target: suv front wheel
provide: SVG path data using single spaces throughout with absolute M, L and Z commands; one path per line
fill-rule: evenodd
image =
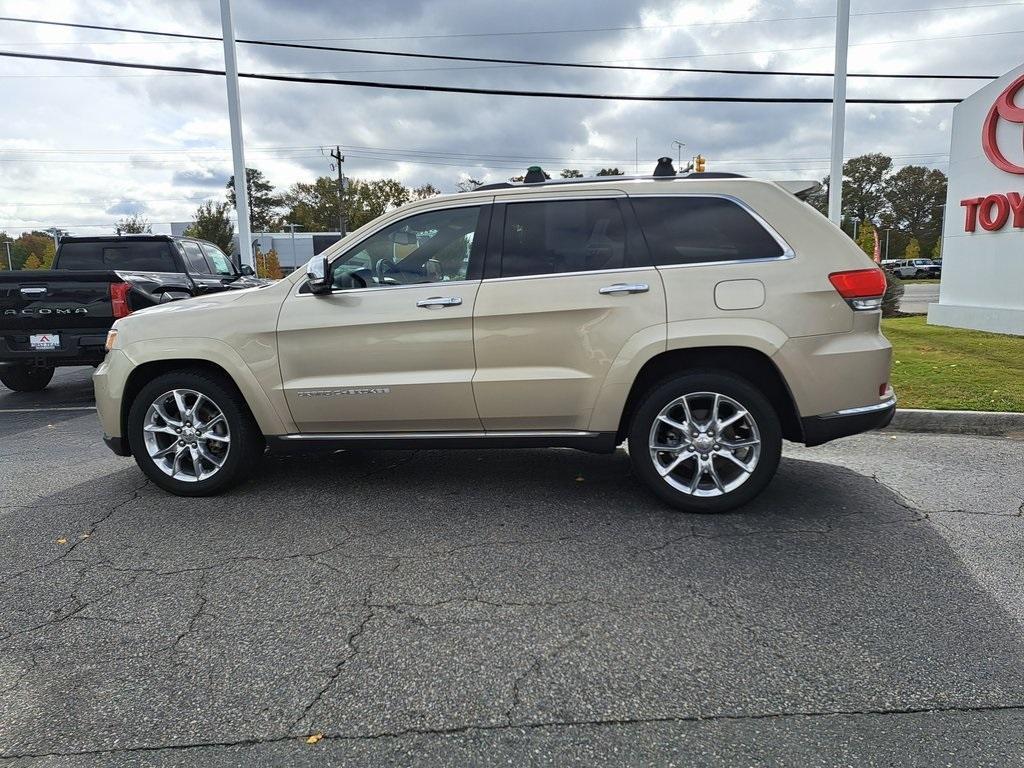
M 636 474 L 661 499 L 677 509 L 690 512 L 714 513 L 728 511 L 748 502 L 764 489 L 775 473 L 781 456 L 781 428 L 777 413 L 767 398 L 745 380 L 727 372 L 708 372 L 686 374 L 663 383 L 646 394 L 634 415 L 628 437 L 629 454 Z
M 244 401 L 231 382 L 224 377 L 204 370 L 184 370 L 159 376 L 144 386 L 131 405 L 128 421 L 129 442 L 137 464 L 155 484 L 172 493 L 183 496 L 206 496 L 218 493 L 241 481 L 263 454 L 264 439 Z

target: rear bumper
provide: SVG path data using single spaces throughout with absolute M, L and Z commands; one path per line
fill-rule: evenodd
M 813 447 L 840 438 L 884 427 L 892 421 L 896 407 L 896 399 L 894 395 L 885 401 L 871 406 L 848 409 L 834 413 L 802 418 L 805 445 Z
M 104 359 L 107 330 L 91 328 L 83 331 L 75 331 L 44 329 L 21 331 L 8 331 L 0 336 L 0 364 L 25 364 L 42 367 L 51 367 L 81 365 L 97 365 Z M 52 333 L 60 336 L 60 348 L 52 350 L 35 350 L 30 348 L 28 341 L 30 335 L 37 333 Z

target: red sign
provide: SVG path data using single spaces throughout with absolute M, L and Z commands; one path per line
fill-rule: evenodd
M 1019 192 L 1008 192 L 960 200 L 960 205 L 966 209 L 964 231 L 975 232 L 978 224 L 986 231 L 999 231 L 1012 219 L 1012 228 L 1024 229 L 1024 200 Z M 1024 86 L 1023 74 L 1002 91 L 989 111 L 982 128 L 982 145 L 985 155 L 994 166 L 1007 173 L 1024 174 L 1024 168 L 1008 160 L 998 145 L 997 130 L 1000 119 L 1024 126 L 1024 107 L 1015 105 L 1015 98 Z M 1024 135 L 1022 135 L 1022 148 L 1024 148 Z
M 984 151 L 990 162 L 998 168 L 1009 173 L 1024 174 L 1024 167 L 1012 163 L 1004 156 L 997 143 L 997 127 L 1000 118 L 1012 123 L 1024 124 L 1024 107 L 1017 106 L 1014 102 L 1015 97 L 1024 85 L 1024 74 L 1008 86 L 997 98 L 989 112 L 983 125 L 982 138 L 982 144 Z M 1022 147 L 1024 147 L 1024 137 L 1022 137 Z

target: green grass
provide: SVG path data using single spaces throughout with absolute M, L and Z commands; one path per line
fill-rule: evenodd
M 893 346 L 893 362 L 892 383 L 897 393 L 900 407 L 948 410 L 964 409 L 968 410 L 1024 412 L 1024 337 L 1011 336 L 937 326 L 927 325 L 924 317 L 914 316 L 882 320 L 883 331 Z

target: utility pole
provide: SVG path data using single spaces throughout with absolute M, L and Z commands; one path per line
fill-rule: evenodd
M 828 215 L 830 220 L 837 225 L 841 224 L 842 208 L 843 155 L 844 149 L 848 48 L 850 8 L 850 0 L 837 0 L 834 81 L 833 86 L 831 154 Z
M 345 182 L 342 169 L 342 164 L 345 160 L 344 154 L 341 154 L 340 147 L 336 145 L 335 149 L 330 153 L 330 157 L 335 161 L 332 165 L 332 170 L 337 170 L 338 182 L 339 227 L 340 236 L 345 238 L 346 232 L 347 218 L 345 212 Z
M 11 254 L 10 242 L 9 240 L 5 240 L 6 251 L 8 263 L 8 270 L 13 272 L 13 266 Z
M 234 171 L 235 203 L 238 221 L 238 240 L 241 264 L 255 268 L 253 255 L 250 225 L 247 178 L 245 166 L 241 117 L 238 72 L 235 45 L 234 28 L 231 13 L 230 0 L 220 0 L 228 106 Z
M 889 236 L 891 231 L 888 227 L 886 230 L 885 249 L 885 257 L 887 261 L 889 258 Z

